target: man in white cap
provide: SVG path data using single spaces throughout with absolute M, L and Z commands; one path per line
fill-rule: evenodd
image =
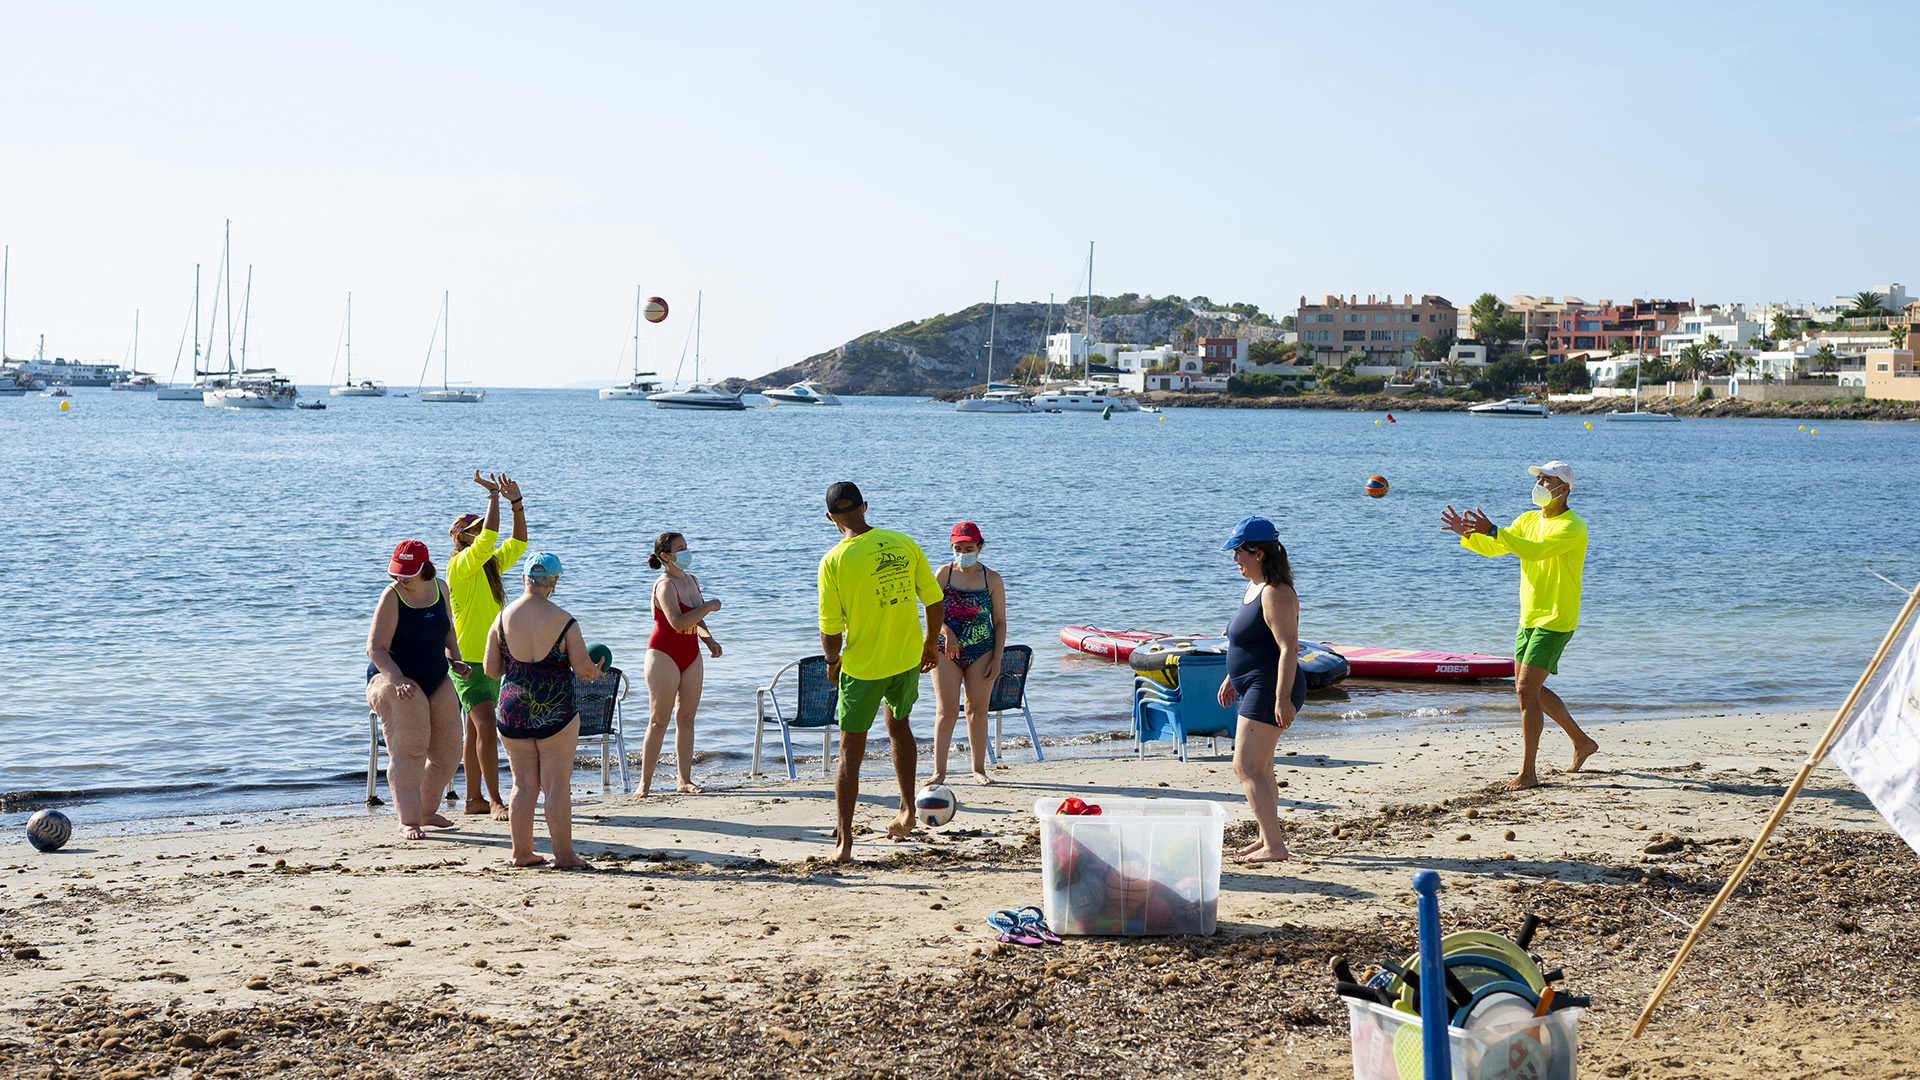
M 1524 759 L 1518 775 L 1506 785 L 1514 790 L 1537 786 L 1536 757 L 1546 715 L 1552 717 L 1574 742 L 1574 758 L 1567 771 L 1577 771 L 1599 747 L 1574 721 L 1561 698 L 1544 685 L 1577 627 L 1584 560 L 1589 539 L 1585 522 L 1567 507 L 1574 472 L 1569 464 L 1555 460 L 1528 469 L 1536 479 L 1530 496 L 1538 509 L 1522 514 L 1505 528 L 1496 527 L 1479 508 L 1459 515 L 1450 504 L 1442 515 L 1443 527 L 1459 535 L 1462 547 L 1488 557 L 1514 553 L 1521 561 L 1521 619 L 1515 642 L 1516 688 L 1522 710 Z

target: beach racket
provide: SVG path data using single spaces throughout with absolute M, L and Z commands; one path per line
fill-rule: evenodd
M 1395 1032 L 1393 1038 L 1393 1055 L 1396 1068 L 1401 1080 L 1425 1080 L 1423 1034 L 1421 1026 L 1409 1023 L 1401 1025 Z
M 1526 976 L 1525 981 L 1537 990 L 1546 983 L 1535 962 L 1523 946 L 1499 934 L 1482 930 L 1466 930 L 1447 935 L 1442 944 L 1443 955 L 1464 951 L 1469 951 L 1491 955 L 1504 960 L 1512 967 Z
M 1538 991 L 1525 979 L 1524 975 L 1500 959 L 1476 953 L 1459 952 L 1443 958 L 1448 977 L 1450 1003 L 1456 1009 L 1470 1001 L 1479 988 L 1492 983 L 1503 982 L 1521 986 L 1537 998 Z M 1418 985 L 1416 980 L 1405 980 L 1395 989 L 1403 1001 L 1417 1003 Z
M 1454 1026 L 1472 1029 L 1498 1026 L 1502 1024 L 1532 1019 L 1539 999 L 1530 989 L 1516 982 L 1498 981 L 1483 986 L 1476 991 L 1466 1004 L 1456 1010 L 1452 1019 Z M 1524 1007 L 1524 1012 L 1514 1012 L 1516 1004 Z M 1491 1015 L 1482 1017 L 1483 1010 Z

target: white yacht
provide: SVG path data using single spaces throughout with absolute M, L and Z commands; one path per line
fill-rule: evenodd
M 1033 406 L 1038 409 L 1048 410 L 1101 412 L 1109 408 L 1116 412 L 1141 412 L 1139 402 L 1130 396 L 1119 392 L 1117 388 L 1088 383 L 1081 383 L 1042 392 L 1033 397 Z
M 443 387 L 437 390 L 429 390 L 417 386 L 417 397 L 424 402 L 453 403 L 477 403 L 483 401 L 486 392 L 452 388 L 448 381 L 448 363 L 450 332 L 450 292 L 443 295 L 443 307 L 435 331 L 443 350 Z M 427 357 L 430 364 L 432 339 Z M 423 364 L 423 377 L 426 371 Z
M 789 385 L 784 389 L 763 391 L 763 396 L 779 404 L 824 405 L 838 406 L 842 404 L 839 398 L 818 381 L 807 380 Z
M 642 291 L 637 288 L 634 321 L 634 371 L 628 384 L 603 388 L 598 393 L 599 400 L 644 400 L 661 389 L 659 382 L 642 377 L 656 375 L 651 371 L 643 372 L 639 371 L 640 345 L 640 326 L 644 319 Z
M 1636 383 L 1633 401 L 1634 405 L 1632 412 L 1624 413 L 1615 411 L 1607 413 L 1606 420 L 1610 422 L 1633 422 L 1650 423 L 1679 422 L 1680 417 L 1653 412 L 1643 412 L 1640 408 L 1641 378 L 1636 367 Z
M 351 293 L 348 293 L 345 320 L 344 343 L 346 375 L 343 384 L 331 387 L 329 391 L 330 396 L 339 397 L 385 397 L 388 392 L 385 384 L 366 379 L 356 384 L 351 378 Z
M 956 404 L 956 412 L 981 413 L 1030 413 L 1035 411 L 1026 396 L 1017 389 L 988 390 L 981 397 L 964 399 Z
M 695 326 L 693 330 L 695 382 L 684 391 L 668 391 L 649 394 L 645 399 L 655 403 L 657 408 L 713 411 L 745 411 L 748 407 L 739 393 L 729 393 L 699 381 L 701 315 L 703 304 L 703 293 L 697 293 Z
M 1535 401 L 1528 397 L 1518 396 L 1494 402 L 1487 402 L 1471 406 L 1467 411 L 1473 415 L 1505 417 L 1547 418 L 1552 414 L 1547 403 Z
M 292 409 L 297 399 L 297 392 L 293 383 L 284 376 L 270 373 L 261 378 L 245 377 L 234 380 L 232 385 L 203 391 L 203 403 L 208 406 L 235 409 Z

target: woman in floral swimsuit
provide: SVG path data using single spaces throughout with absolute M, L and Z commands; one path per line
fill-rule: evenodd
M 974 781 L 985 786 L 994 782 L 985 770 L 988 729 L 987 705 L 999 674 L 1005 641 L 1006 613 L 1002 576 L 978 561 L 985 541 L 977 524 L 967 521 L 954 526 L 949 537 L 954 560 L 936 571 L 936 579 L 943 589 L 946 622 L 941 631 L 941 658 L 933 671 L 936 707 L 935 768 L 928 786 L 945 782 L 948 751 L 964 692 L 968 724 L 968 739 Z

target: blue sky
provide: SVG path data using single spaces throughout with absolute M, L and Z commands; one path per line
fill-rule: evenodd
M 755 376 L 870 330 L 984 301 L 999 278 L 1003 301 L 1078 290 L 1087 241 L 1098 241 L 1097 291 L 1198 294 L 1289 312 L 1302 293 L 1439 293 L 1463 305 L 1479 292 L 1716 300 L 1819 299 L 1913 276 L 1920 97 L 1901 38 L 1913 17 L 1904 5 L 1551 5 L 509 4 L 153 5 L 0 3 L 0 238 L 13 253 L 7 350 L 122 359 L 140 309 L 142 368 L 168 373 L 186 321 L 197 261 L 211 286 L 223 219 L 233 219 L 236 278 L 255 267 L 250 356 L 313 384 L 333 367 L 346 292 L 354 292 L 356 373 L 410 386 L 419 376 L 442 291 L 452 291 L 454 377 L 502 387 L 613 379 L 639 287 L 670 299 L 674 316 L 643 334 L 642 362 L 672 374 L 701 289 L 707 374 Z

